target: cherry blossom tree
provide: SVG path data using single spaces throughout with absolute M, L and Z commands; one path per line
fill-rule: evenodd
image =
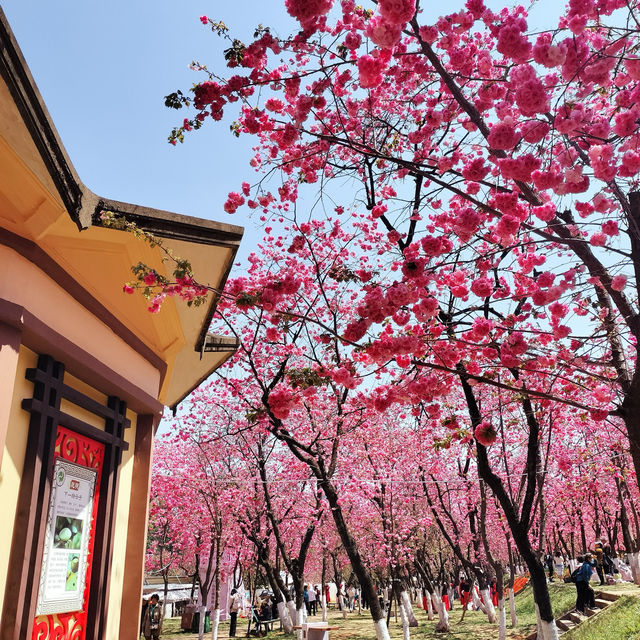
M 224 552 L 230 547 L 229 514 L 235 498 L 232 480 L 224 472 L 225 451 L 219 447 L 213 448 L 205 447 L 206 443 L 196 438 L 186 439 L 183 432 L 177 439 L 162 442 L 157 448 L 153 482 L 154 492 L 162 491 L 162 500 L 173 503 L 171 527 L 182 554 L 190 559 L 200 594 L 200 620 L 199 637 L 203 638 L 205 613 L 211 609 L 212 639 L 217 640 L 220 613 L 220 593 L 221 581 L 233 572 L 233 566 L 227 566 L 235 555 Z
M 351 2 L 286 0 L 285 9 L 300 22 L 302 32 L 283 39 L 262 28 L 248 45 L 230 38 L 223 24 L 202 20 L 231 43 L 225 55 L 231 76 L 222 77 L 197 64 L 205 76 L 188 97 L 177 92 L 166 99 L 175 108 L 192 102 L 196 112 L 172 133 L 172 141 L 182 140 L 185 132 L 234 111 L 233 133 L 257 137 L 252 164 L 261 174 L 256 184 L 243 183 L 224 205 L 230 214 L 246 203 L 268 227 L 278 224 L 284 236 L 269 233 L 248 277 L 232 283 L 220 305 L 223 319 L 236 307 L 244 325 L 227 325 L 240 339 L 244 374 L 231 383 L 239 397 L 249 378 L 256 387 L 250 401 L 256 428 L 266 429 L 311 469 L 327 499 L 363 590 L 371 584 L 343 516 L 334 482 L 344 430 L 362 424 L 364 409 L 383 413 L 401 405 L 436 416 L 445 397 L 454 394 L 465 402 L 468 428 L 474 440 L 477 471 L 502 507 L 515 543 L 533 574 L 542 638 L 557 637 L 530 530 L 533 521 L 544 544 L 546 505 L 541 487 L 546 471 L 537 437 L 543 432 L 540 417 L 569 406 L 582 417 L 624 429 L 636 479 L 640 470 L 640 419 L 636 352 L 640 330 L 637 305 L 638 233 L 638 112 L 637 3 L 624 0 L 571 0 L 558 23 L 532 34 L 526 10 L 519 6 L 492 11 L 480 0 L 470 0 L 456 12 L 430 22 L 416 0 L 380 0 L 369 8 Z M 529 437 L 522 502 L 492 465 L 488 451 L 497 435 L 483 408 L 499 389 L 504 405 L 516 406 Z M 167 280 L 141 267 L 133 284 L 144 288 L 156 312 L 166 294 L 198 301 L 207 289 L 178 263 L 177 278 Z M 307 397 L 332 399 L 331 436 L 319 427 Z M 310 191 L 317 206 L 302 207 Z
M 341 212 L 364 207 L 371 232 L 380 226 L 397 252 L 396 268 L 402 268 L 405 283 L 424 287 L 409 304 L 421 303 L 417 319 L 438 310 L 436 293 L 423 285 L 435 283 L 459 300 L 471 295 L 488 302 L 495 317 L 529 322 L 545 341 L 531 343 L 514 331 L 510 342 L 487 346 L 497 338 L 494 325 L 475 328 L 486 333 L 478 342 L 495 369 L 527 353 L 541 367 L 542 347 L 551 345 L 562 356 L 553 363 L 570 372 L 595 355 L 616 382 L 592 398 L 589 406 L 600 418 L 615 402 L 633 441 L 634 430 L 624 404 L 633 364 L 622 342 L 634 334 L 633 318 L 637 315 L 624 291 L 626 265 L 633 260 L 631 189 L 635 183 L 633 90 L 635 81 L 635 5 L 618 0 L 572 2 L 557 26 L 534 36 L 527 36 L 527 16 L 522 6 L 493 13 L 479 0 L 470 0 L 461 11 L 424 26 L 416 0 L 380 2 L 374 11 L 343 1 L 336 15 L 328 12 L 333 3 L 286 3 L 287 10 L 301 22 L 302 33 L 282 41 L 263 29 L 249 46 L 236 41 L 226 54 L 229 68 L 247 70 L 225 79 L 212 75 L 193 89 L 197 115 L 175 134 L 221 116 L 230 102 L 241 104 L 235 132 L 256 135 L 260 144 L 252 163 L 268 173 L 278 171 L 285 177 L 277 192 L 266 191 L 262 179 L 253 192 L 248 182 L 224 206 L 231 213 L 246 201 L 250 208 L 263 209 L 265 218 L 289 215 L 295 208 L 301 184 L 340 178 L 361 186 L 352 204 L 339 205 Z M 576 326 L 566 324 L 569 311 L 590 324 L 599 341 L 589 349 L 575 336 L 571 358 L 561 342 L 576 333 Z M 560 283 L 549 272 L 536 272 L 551 257 L 568 261 Z M 359 334 L 382 321 L 366 312 L 349 335 Z M 380 311 L 387 318 L 406 306 L 396 299 Z M 456 321 L 476 322 L 471 308 L 454 312 Z M 500 314 L 495 301 L 512 302 L 515 313 Z M 441 277 L 419 281 L 425 271 L 432 274 L 436 265 Z M 168 103 L 180 107 L 188 98 L 176 94 Z M 588 296 L 593 296 L 598 311 L 589 318 Z M 581 230 L 570 209 L 589 220 Z M 489 384 L 489 370 L 471 374 Z M 452 346 L 454 361 L 463 349 L 459 341 Z M 291 51 L 290 62 L 270 66 Z M 550 393 L 548 389 L 527 389 L 528 394 Z M 458 268 L 445 268 L 454 259 Z M 563 400 L 561 389 L 551 390 Z

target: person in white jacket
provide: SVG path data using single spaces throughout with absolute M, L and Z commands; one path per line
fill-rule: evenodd
M 241 603 L 241 597 L 235 588 L 231 590 L 228 605 L 228 609 L 230 620 L 229 633 L 229 637 L 235 637 L 236 631 L 237 619 L 238 613 Z

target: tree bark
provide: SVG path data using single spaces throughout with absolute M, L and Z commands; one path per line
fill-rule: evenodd
M 529 570 L 532 587 L 536 604 L 536 609 L 547 635 L 556 629 L 544 568 L 539 557 L 532 548 L 528 533 L 536 486 L 539 454 L 539 439 L 540 429 L 530 400 L 526 395 L 521 399 L 529 430 L 527 450 L 527 485 L 520 516 L 517 512 L 501 480 L 492 470 L 489 463 L 486 447 L 476 441 L 478 474 L 491 490 L 500 503 L 518 550 Z M 459 364 L 459 376 L 465 396 L 473 428 L 479 425 L 482 419 L 473 388 L 468 382 L 464 368 Z
M 361 587 L 361 592 L 365 594 L 370 606 L 370 611 L 375 627 L 377 640 L 389 640 L 388 629 L 378 599 L 371 576 L 360 554 L 343 515 L 336 490 L 328 479 L 321 479 L 319 483 L 328 501 L 335 525 L 346 553 L 349 558 L 353 570 Z

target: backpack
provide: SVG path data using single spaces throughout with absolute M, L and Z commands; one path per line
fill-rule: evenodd
M 581 568 L 582 567 L 579 567 L 573 571 L 570 576 L 568 580 L 569 582 L 576 583 L 577 581 L 577 576 Z

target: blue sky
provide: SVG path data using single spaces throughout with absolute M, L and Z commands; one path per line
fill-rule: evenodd
M 186 90 L 201 77 L 187 67 L 195 59 L 223 72 L 222 41 L 199 22 L 202 14 L 221 20 L 247 40 L 258 23 L 273 25 L 280 32 L 287 33 L 296 27 L 283 10 L 275 12 L 276 3 L 245 0 L 240 2 L 116 0 L 101 3 L 93 0 L 3 0 L 2 6 L 62 140 L 82 181 L 100 196 L 247 226 L 247 236 L 240 256 L 246 255 L 258 239 L 243 211 L 231 217 L 221 209 L 229 191 L 237 189 L 244 178 L 253 176 L 248 163 L 251 139 L 231 136 L 227 122 L 207 127 L 174 148 L 167 143 L 167 135 L 187 114 L 165 108 L 164 96 L 177 89 Z

